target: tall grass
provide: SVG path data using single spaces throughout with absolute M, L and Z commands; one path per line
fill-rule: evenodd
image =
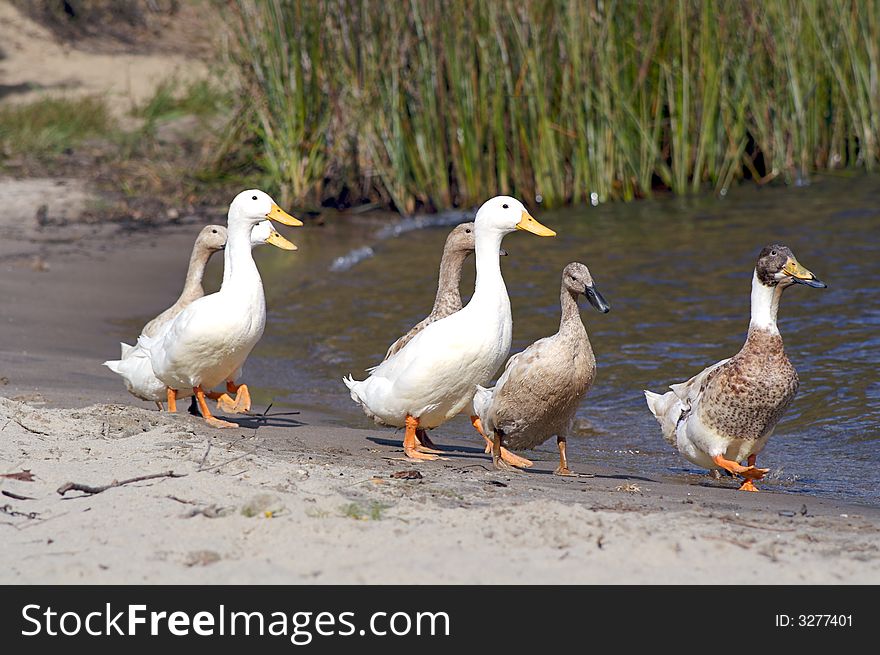
M 8 104 L 0 106 L 0 165 L 4 156 L 25 154 L 38 156 L 56 154 L 89 138 L 105 137 L 114 132 L 115 123 L 103 98 L 95 97 L 69 98 L 44 98 L 27 104 Z
M 234 60 L 243 83 L 245 135 L 260 144 L 260 163 L 274 189 L 289 201 L 382 202 L 403 211 L 477 204 L 495 193 L 509 193 L 550 206 L 646 196 L 659 188 L 684 193 L 710 188 L 723 193 L 738 180 L 798 182 L 820 169 L 854 167 L 876 170 L 880 164 L 880 0 L 628 0 L 406 0 L 395 4 L 370 0 L 230 0 L 228 18 L 237 38 Z

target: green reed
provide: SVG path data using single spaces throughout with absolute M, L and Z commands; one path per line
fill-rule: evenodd
M 231 0 L 227 17 L 237 39 L 232 57 L 242 82 L 243 139 L 258 143 L 259 164 L 276 193 L 292 202 L 382 203 L 402 211 L 473 205 L 496 193 L 514 194 L 530 202 L 540 195 L 545 206 L 650 196 L 658 188 L 684 194 L 710 188 L 722 193 L 739 180 L 797 182 L 818 170 L 850 167 L 877 170 L 880 156 L 880 0 L 592 0 L 408 0 L 393 4 L 374 0 Z

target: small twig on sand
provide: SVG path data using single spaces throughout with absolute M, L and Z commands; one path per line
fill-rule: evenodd
M 721 521 L 732 524 L 744 527 L 779 532 L 792 532 L 796 530 L 795 528 L 786 528 L 773 525 L 761 525 L 723 516 L 719 516 Z
M 34 476 L 29 469 L 25 469 L 19 472 L 0 474 L 0 478 L 3 478 L 30 482 L 34 481 Z
M 199 503 L 181 498 L 173 495 L 168 495 L 165 497 L 182 504 L 198 505 Z
M 231 458 L 225 461 L 215 465 L 208 467 L 204 469 L 199 469 L 200 472 L 204 472 L 213 470 L 224 466 L 231 463 L 239 460 L 248 456 L 256 455 L 256 447 L 250 451 L 237 456 Z
M 209 439 L 207 447 L 205 452 L 198 467 L 197 472 L 202 471 L 205 463 L 210 452 L 212 445 Z
M 15 422 L 21 427 L 27 431 L 32 433 L 45 436 L 49 436 L 49 433 L 29 427 L 16 418 L 11 416 L 11 420 Z
M 3 495 L 12 498 L 16 500 L 31 500 L 35 499 L 35 498 L 22 495 L 3 489 L 2 492 Z
M 57 489 L 57 493 L 63 496 L 70 491 L 80 491 L 86 494 L 93 495 L 104 492 L 109 489 L 136 482 L 160 478 L 175 478 L 184 477 L 186 474 L 177 474 L 170 470 L 165 472 L 146 475 L 120 481 L 115 480 L 109 484 L 95 487 L 78 483 L 68 482 Z

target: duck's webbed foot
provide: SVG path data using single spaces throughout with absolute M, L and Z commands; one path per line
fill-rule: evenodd
M 502 446 L 500 452 L 500 457 L 503 462 L 517 468 L 529 468 L 533 466 L 533 462 L 523 457 L 517 455 Z M 485 441 L 485 453 L 489 454 L 493 452 L 493 440 L 488 437 L 485 433 L 479 416 L 471 416 L 471 421 L 474 428 L 478 431 Z M 493 464 L 494 462 L 494 454 L 493 456 Z
M 520 456 L 501 446 L 501 450 L 500 454 L 502 461 L 516 468 L 529 468 L 533 466 L 533 462 L 526 458 Z
M 425 452 L 430 450 L 421 445 L 417 439 L 416 434 L 419 427 L 419 419 L 408 415 L 405 420 L 405 434 L 403 444 L 403 448 L 405 453 L 408 458 L 416 460 L 426 460 L 428 461 L 442 459 L 437 455 L 430 452 Z
M 492 442 L 492 453 L 493 465 L 496 470 L 514 472 L 521 472 L 519 468 L 504 458 L 504 451 L 515 458 L 524 459 L 514 455 L 501 446 L 501 434 L 498 432 L 494 432 Z
M 443 452 L 437 448 L 428 435 L 426 430 L 419 427 L 416 431 L 416 450 L 423 453 L 443 454 Z
M 218 409 L 226 413 L 234 414 L 247 413 L 251 407 L 251 400 L 247 384 L 237 385 L 230 380 L 226 382 L 227 393 L 221 394 L 216 398 Z M 234 400 L 229 394 L 235 394 Z
M 756 456 L 749 456 L 749 466 L 743 466 L 736 462 L 725 459 L 721 454 L 711 458 L 715 464 L 733 474 L 738 475 L 746 479 L 740 489 L 744 491 L 758 491 L 752 481 L 763 479 L 765 475 L 769 472 L 769 469 L 755 467 Z
M 758 492 L 758 488 L 754 484 L 752 480 L 746 479 L 742 484 L 739 489 L 739 491 L 743 491 Z
M 193 388 L 194 393 L 200 410 L 205 421 L 209 425 L 215 428 L 234 428 L 239 427 L 237 424 L 214 417 L 211 413 L 206 403 L 204 390 L 200 386 Z

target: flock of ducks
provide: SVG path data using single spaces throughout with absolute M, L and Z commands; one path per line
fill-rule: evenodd
M 579 312 L 578 299 L 582 295 L 599 313 L 611 310 L 586 265 L 573 261 L 562 270 L 560 330 L 508 358 L 512 333 L 511 306 L 499 264 L 504 236 L 519 229 L 544 238 L 556 233 L 535 220 L 517 199 L 500 195 L 482 204 L 473 222 L 456 226 L 447 238 L 441 262 L 437 293 L 431 313 L 390 346 L 384 358 L 363 381 L 343 378 L 352 398 L 377 424 L 404 429 L 403 449 L 408 459 L 433 461 L 441 456 L 427 432 L 463 412 L 470 417 L 497 469 L 529 468 L 532 462 L 510 451 L 531 449 L 556 436 L 559 455 L 558 475 L 573 475 L 566 458 L 566 443 L 577 408 L 592 385 L 597 362 Z M 272 220 L 290 226 L 303 225 L 260 190 L 240 192 L 229 207 L 227 226 L 205 226 L 195 242 L 183 291 L 175 304 L 144 326 L 135 346 L 121 344 L 121 359 L 104 363 L 123 378 L 130 393 L 174 412 L 177 400 L 190 397 L 205 421 L 216 429 L 238 425 L 213 416 L 205 399 L 215 400 L 220 411 L 229 414 L 248 413 L 251 403 L 247 385 L 238 383 L 245 360 L 262 335 L 267 317 L 262 282 L 251 252 L 253 247 L 267 243 L 289 251 L 297 248 L 272 228 Z M 664 438 L 688 460 L 703 468 L 726 471 L 743 479 L 741 491 L 758 491 L 753 482 L 762 479 L 769 469 L 756 468 L 756 459 L 797 390 L 797 373 L 786 356 L 775 319 L 783 290 L 795 284 L 825 288 L 785 245 L 769 245 L 760 252 L 752 279 L 751 316 L 747 340 L 738 354 L 714 364 L 662 395 L 644 391 L 648 406 L 660 424 Z M 224 275 L 220 291 L 205 296 L 201 278 L 211 254 L 224 250 Z M 459 287 L 464 262 L 473 253 L 476 261 L 476 287 L 468 305 L 463 305 Z M 506 359 L 504 370 L 494 386 L 487 386 Z

